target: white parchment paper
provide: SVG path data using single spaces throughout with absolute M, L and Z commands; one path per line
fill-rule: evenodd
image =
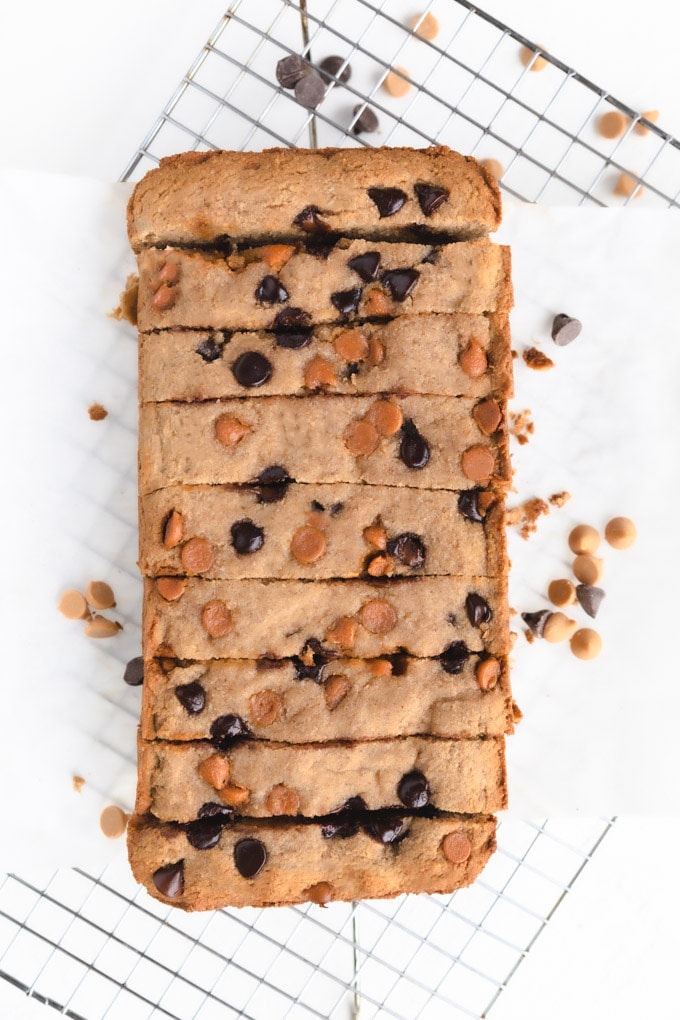
M 99 834 L 98 812 L 111 801 L 129 809 L 134 799 L 136 722 L 141 693 L 122 684 L 124 663 L 139 652 L 140 584 L 136 569 L 136 341 L 131 327 L 107 317 L 133 264 L 123 228 L 127 186 L 0 170 L 0 209 L 3 227 L 2 461 L 0 626 L 2 630 L 0 776 L 3 805 L 0 868 L 103 863 L 122 848 Z M 513 244 L 517 307 L 513 317 L 515 348 L 537 344 L 557 362 L 550 372 L 533 372 L 517 359 L 515 409 L 531 408 L 537 430 L 528 446 L 514 448 L 517 500 L 568 489 L 574 498 L 544 521 L 528 543 L 512 536 L 511 604 L 519 611 L 546 608 L 545 590 L 553 577 L 569 576 L 568 531 L 578 521 L 602 526 L 611 515 L 626 514 L 637 520 L 640 538 L 627 553 L 605 549 L 607 595 L 595 625 L 604 638 L 604 651 L 594 663 L 577 662 L 566 646 L 528 645 L 520 630 L 515 653 L 514 688 L 525 718 L 508 744 L 512 812 L 523 815 L 675 812 L 680 805 L 675 779 L 680 759 L 675 733 L 680 702 L 675 635 L 679 634 L 678 415 L 680 384 L 680 333 L 675 306 L 680 274 L 680 218 L 670 212 L 552 209 L 509 205 L 499 240 Z M 125 628 L 114 640 L 96 642 L 85 638 L 82 624 L 64 620 L 55 609 L 61 591 L 101 578 L 113 585 L 119 603 L 112 614 Z M 582 336 L 568 348 L 556 348 L 549 336 L 551 317 L 563 310 L 584 321 Z M 110 411 L 104 422 L 90 422 L 86 409 L 96 400 Z M 73 774 L 87 781 L 80 795 L 72 787 Z M 577 609 L 582 626 L 591 622 Z

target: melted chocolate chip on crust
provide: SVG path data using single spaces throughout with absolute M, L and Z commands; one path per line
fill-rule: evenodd
M 400 189 L 396 188 L 384 188 L 372 187 L 367 189 L 367 193 L 376 206 L 378 210 L 380 218 L 387 218 L 397 213 L 407 201 L 408 197 L 406 193 Z
M 264 545 L 264 530 L 249 519 L 244 519 L 234 523 L 231 527 L 231 543 L 235 551 L 239 555 L 248 555 L 256 552 Z
M 176 898 L 182 894 L 184 890 L 184 861 L 181 860 L 174 863 L 158 869 L 153 873 L 152 879 L 155 886 L 160 893 L 170 899 Z
M 300 656 L 294 656 L 292 660 L 295 670 L 297 680 L 311 680 L 319 684 L 323 683 L 323 672 L 328 663 L 336 657 L 335 653 L 325 649 L 317 639 L 312 638 L 305 643 Z
M 281 282 L 274 276 L 269 274 L 262 279 L 255 291 L 255 297 L 257 301 L 263 304 L 269 304 L 282 303 L 288 300 L 289 294 Z
M 407 807 L 413 809 L 417 809 L 425 807 L 429 803 L 430 797 L 430 790 L 428 782 L 423 773 L 417 770 L 413 770 L 403 776 L 398 785 L 397 792 L 400 801 Z
M 379 252 L 369 251 L 348 260 L 348 267 L 357 273 L 364 282 L 370 282 L 374 281 L 378 278 L 381 261 L 381 256 Z
M 222 341 L 216 341 L 212 336 L 202 341 L 195 349 L 195 353 L 199 355 L 206 363 L 211 363 L 222 357 L 225 344 L 229 341 L 226 336 Z
M 442 669 L 447 673 L 453 675 L 459 674 L 462 670 L 470 655 L 470 653 L 464 642 L 460 641 L 456 641 L 447 646 L 439 657 Z
M 335 839 L 333 838 L 346 839 L 352 837 L 359 831 L 359 824 L 357 820 L 353 819 L 345 819 L 326 823 L 321 828 L 321 834 L 323 838 L 328 839 Z
M 221 750 L 225 750 L 231 747 L 234 742 L 249 735 L 248 727 L 240 716 L 232 714 L 217 717 L 210 726 L 211 741 L 215 747 Z
M 385 272 L 382 277 L 382 282 L 389 290 L 393 299 L 402 303 L 413 290 L 418 280 L 420 275 L 418 271 L 412 268 L 404 268 Z
M 386 845 L 397 844 L 406 837 L 408 830 L 405 825 L 404 819 L 397 816 L 386 816 L 384 817 L 372 819 L 363 825 L 363 829 L 366 834 L 375 840 Z
M 405 419 L 403 424 L 399 455 L 406 467 L 416 470 L 424 468 L 429 461 L 430 453 L 430 447 L 411 419 Z
M 425 216 L 429 217 L 449 198 L 449 191 L 445 188 L 428 184 L 421 183 L 414 185 L 414 190 L 422 211 Z
M 484 519 L 479 510 L 478 499 L 481 491 L 478 487 L 473 489 L 467 490 L 461 492 L 458 499 L 458 510 L 464 518 L 476 523 L 483 523 Z
M 204 709 L 206 697 L 204 688 L 199 682 L 195 681 L 187 684 L 176 686 L 174 692 L 177 698 L 189 715 L 199 714 Z
M 282 348 L 296 350 L 304 348 L 310 344 L 312 337 L 312 333 L 310 329 L 309 331 L 289 332 L 280 332 L 276 334 L 276 345 Z
M 387 552 L 401 563 L 412 568 L 419 568 L 424 565 L 426 557 L 426 548 L 420 536 L 414 533 L 407 532 L 399 535 L 387 542 Z
M 222 826 L 233 820 L 234 812 L 232 808 L 224 804 L 213 802 L 205 802 L 198 811 L 198 818 L 220 818 Z
M 257 502 L 265 504 L 278 502 L 283 500 L 292 481 L 285 468 L 278 465 L 272 465 L 262 471 L 258 477 L 251 484 L 251 490 L 256 494 Z
M 231 367 L 232 372 L 238 384 L 245 388 L 256 388 L 267 382 L 272 374 L 272 366 L 270 361 L 260 353 L 253 350 L 242 354 L 235 360 Z
M 322 218 L 321 210 L 315 205 L 306 206 L 294 219 L 293 224 L 308 232 L 328 231 L 330 229 L 328 224 Z
M 472 626 L 479 628 L 481 624 L 490 622 L 493 615 L 492 611 L 484 598 L 476 593 L 472 592 L 467 595 L 465 606 L 468 618 Z
M 392 675 L 396 677 L 407 676 L 409 659 L 408 655 L 404 649 L 400 649 L 399 651 L 385 656 L 386 660 L 389 661 L 392 667 Z
M 348 317 L 357 312 L 363 292 L 361 288 L 354 288 L 349 290 L 333 293 L 331 296 L 331 301 L 334 306 L 343 316 Z
M 212 817 L 203 816 L 187 824 L 186 829 L 187 839 L 191 846 L 199 850 L 208 849 L 218 844 L 223 828 L 223 824 L 218 816 Z
M 247 838 L 239 841 L 234 848 L 234 860 L 236 868 L 244 878 L 253 878 L 261 871 L 267 860 L 267 853 L 265 845 L 259 839 Z
M 312 340 L 311 321 L 311 315 L 302 309 L 293 307 L 282 309 L 276 316 L 273 323 L 273 328 L 276 334 L 276 345 L 288 349 L 300 349 L 306 347 Z

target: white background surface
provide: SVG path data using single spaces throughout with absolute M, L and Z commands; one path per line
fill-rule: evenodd
M 121 0 L 113 7 L 89 3 L 5 3 L 0 18 L 0 158 L 7 164 L 115 179 L 221 12 L 223 4 L 212 0 L 190 5 L 176 0 Z M 676 860 L 673 851 L 680 835 L 677 822 L 631 822 L 614 829 L 499 1001 L 494 1017 L 528 1020 L 579 1016 L 587 1020 L 605 1015 L 628 1018 L 649 1014 L 662 1019 L 677 1015 L 669 980 L 675 968 L 678 949 Z M 572 0 L 568 7 L 531 0 L 516 0 L 512 5 L 491 0 L 482 6 L 551 49 L 557 55 L 634 106 L 661 108 L 664 127 L 680 134 L 680 105 L 677 101 L 677 12 L 658 0 L 649 0 L 643 8 L 611 0 Z M 0 1013 L 15 1017 L 16 993 L 0 984 Z M 35 1012 L 52 1014 L 38 1006 Z

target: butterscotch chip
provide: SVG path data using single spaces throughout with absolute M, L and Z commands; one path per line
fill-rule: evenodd
M 369 409 L 367 413 L 366 418 L 375 428 L 380 435 L 384 437 L 389 437 L 397 433 L 402 426 L 403 422 L 403 413 L 397 404 L 389 400 L 377 400 Z
M 523 65 L 533 72 L 538 72 L 542 70 L 546 67 L 548 62 L 546 58 L 536 53 L 536 51 L 528 47 L 524 46 L 520 52 L 520 59 Z
M 366 569 L 369 575 L 375 577 L 380 577 L 390 573 L 394 566 L 394 562 L 391 556 L 385 555 L 375 555 L 370 561 Z
M 122 625 L 103 616 L 99 615 L 95 615 L 85 626 L 85 632 L 86 636 L 97 639 L 109 638 L 114 636 L 122 629 Z
M 337 383 L 337 377 L 334 366 L 326 359 L 322 357 L 314 357 L 305 365 L 304 380 L 306 388 L 314 389 L 331 387 Z
M 589 553 L 581 553 L 575 559 L 573 565 L 573 571 L 578 580 L 584 584 L 591 585 L 597 585 L 602 578 L 603 574 L 603 559 L 594 557 Z
M 373 424 L 365 420 L 359 420 L 350 423 L 343 432 L 343 437 L 345 445 L 351 454 L 355 456 L 368 456 L 376 450 L 379 444 L 379 434 Z
M 207 757 L 198 765 L 197 770 L 199 776 L 215 790 L 221 790 L 227 783 L 230 776 L 230 764 L 228 760 L 225 756 L 215 753 Z
M 235 417 L 228 414 L 223 414 L 215 421 L 215 434 L 218 441 L 226 447 L 231 447 L 239 443 L 250 428 Z
M 156 588 L 161 597 L 168 601 L 174 601 L 180 598 L 184 593 L 186 587 L 186 583 L 182 578 L 174 577 L 161 577 L 156 580 Z
M 472 844 L 468 837 L 462 832 L 453 832 L 446 835 L 443 839 L 441 845 L 442 853 L 449 862 L 457 864 L 463 863 L 470 857 L 472 850 Z
M 392 674 L 392 663 L 386 659 L 375 659 L 368 664 L 370 672 L 375 676 L 388 676 Z
M 91 420 L 96 421 L 104 420 L 108 416 L 108 412 L 101 404 L 93 403 L 88 409 L 88 414 Z
M 100 581 L 91 581 L 86 590 L 85 596 L 89 605 L 93 608 L 99 610 L 104 610 L 112 608 L 116 606 L 115 597 L 112 588 L 106 582 Z
M 203 609 L 201 619 L 202 625 L 210 637 L 215 638 L 222 638 L 229 634 L 233 627 L 233 618 L 231 613 L 224 602 L 220 600 L 212 600 L 205 605 Z
M 197 574 L 205 572 L 211 567 L 214 561 L 214 554 L 213 549 L 209 541 L 202 537 L 195 537 L 188 540 L 182 548 L 181 555 L 181 563 L 188 574 Z
M 159 311 L 163 311 L 171 309 L 175 303 L 177 295 L 177 289 L 164 284 L 159 287 L 154 295 L 151 302 L 153 308 Z
M 120 807 L 113 805 L 108 805 L 102 812 L 100 816 L 100 826 L 101 830 L 106 837 L 112 839 L 120 838 L 124 833 L 126 829 L 128 820 L 128 816 Z
M 486 446 L 478 444 L 470 447 L 464 451 L 461 457 L 461 468 L 466 477 L 474 481 L 487 482 L 493 474 L 495 464 L 494 457 L 490 449 Z
M 659 114 L 659 110 L 650 110 L 642 113 L 641 117 L 652 123 L 656 124 L 658 120 Z M 635 124 L 634 129 L 635 133 L 641 136 L 645 136 L 649 133 L 649 129 L 645 124 L 640 121 Z
M 364 604 L 359 611 L 359 618 L 361 623 L 371 634 L 385 634 L 392 630 L 397 622 L 397 613 L 391 603 L 382 599 L 374 599 Z
M 550 614 L 544 625 L 542 637 L 550 643 L 558 643 L 570 638 L 577 628 L 577 622 L 570 619 L 564 614 L 560 612 L 556 612 Z
M 367 543 L 377 549 L 382 550 L 386 549 L 387 537 L 384 527 L 378 524 L 374 524 L 365 528 L 363 532 L 363 536 Z
M 314 903 L 323 907 L 332 900 L 334 891 L 333 886 L 327 882 L 323 881 L 314 884 L 304 890 L 304 894 L 309 901 Z
M 480 161 L 481 165 L 487 170 L 489 174 L 497 180 L 500 180 L 504 172 L 504 168 L 500 161 L 494 158 L 486 158 L 481 160 Z
M 644 190 L 638 179 L 622 171 L 618 176 L 617 181 L 614 187 L 614 193 L 624 197 L 630 197 L 634 195 L 635 198 L 640 198 Z
M 459 363 L 463 371 L 471 378 L 479 378 L 486 372 L 488 365 L 486 353 L 483 347 L 478 341 L 473 339 L 459 355 Z
M 87 601 L 84 595 L 76 590 L 68 590 L 62 594 L 58 604 L 59 611 L 67 618 L 72 620 L 87 619 L 90 614 Z
M 490 656 L 479 660 L 475 669 L 475 674 L 479 687 L 484 691 L 489 691 L 495 687 L 501 674 L 501 667 L 499 662 L 494 656 Z
M 376 288 L 368 292 L 365 298 L 364 305 L 364 311 L 367 316 L 386 316 L 389 312 L 389 304 L 385 295 L 382 291 Z
M 324 696 L 327 707 L 331 712 L 346 697 L 351 687 L 350 681 L 343 674 L 333 674 L 327 678 L 324 684 Z
M 176 547 L 181 541 L 183 537 L 183 519 L 181 514 L 177 510 L 172 510 L 166 520 L 163 532 L 163 543 L 164 547 L 170 549 Z
M 250 799 L 250 790 L 240 784 L 231 783 L 219 791 L 220 799 L 227 805 L 235 808 L 244 805 Z
M 576 554 L 583 553 L 594 553 L 600 545 L 600 536 L 598 531 L 593 527 L 589 525 L 578 525 L 569 533 L 568 542 L 570 550 Z
M 343 648 L 349 648 L 353 647 L 356 637 L 356 622 L 353 618 L 345 616 L 338 619 L 329 629 L 326 633 L 326 640 L 331 643 Z
M 276 244 L 260 246 L 259 252 L 262 259 L 274 273 L 278 273 L 295 252 L 295 248 L 290 245 Z
M 619 137 L 624 133 L 630 120 L 620 111 L 614 109 L 603 114 L 599 119 L 597 124 L 599 133 L 604 137 L 608 139 L 614 139 Z
M 370 365 L 374 367 L 382 363 L 385 357 L 385 348 L 381 341 L 375 337 L 370 337 L 368 344 L 368 361 Z
M 548 599 L 555 605 L 559 607 L 563 607 L 574 604 L 576 600 L 576 589 L 572 582 L 567 579 L 557 579 L 550 582 L 548 589 Z
M 411 83 L 407 80 L 408 76 L 408 72 L 404 67 L 398 66 L 388 73 L 382 84 L 386 91 L 391 95 L 395 97 L 404 97 L 412 88 Z
M 479 402 L 472 411 L 472 415 L 480 430 L 486 435 L 492 435 L 498 428 L 502 419 L 502 413 L 497 401 L 490 399 Z
M 435 39 L 439 32 L 439 23 L 435 16 L 430 12 L 424 15 L 418 14 L 412 17 L 409 22 L 409 26 L 413 30 L 414 34 L 426 40 L 431 41 Z
M 605 539 L 612 547 L 619 550 L 628 548 L 635 543 L 637 535 L 637 530 L 633 521 L 626 517 L 617 517 L 610 520 L 605 527 Z
M 265 803 L 266 808 L 272 816 L 293 816 L 298 814 L 300 806 L 300 800 L 298 792 L 282 784 L 278 784 L 271 789 L 267 795 Z
M 158 276 L 158 280 L 169 285 L 174 285 L 179 281 L 181 273 L 181 269 L 178 263 L 166 263 L 160 270 Z
M 291 541 L 291 553 L 299 564 L 310 564 L 315 562 L 323 556 L 327 547 L 325 535 L 319 528 L 309 525 L 304 525 L 296 530 Z
M 602 648 L 602 639 L 598 632 L 590 628 L 583 628 L 576 631 L 571 638 L 570 643 L 570 647 L 573 654 L 578 658 L 584 660 L 590 660 L 598 656 Z
M 277 692 L 272 690 L 263 690 L 252 695 L 249 700 L 250 712 L 253 722 L 261 726 L 267 726 L 271 725 L 278 720 L 281 714 L 283 705 L 281 698 Z
M 363 334 L 357 330 L 347 330 L 340 333 L 334 338 L 333 345 L 337 354 L 347 362 L 355 363 L 363 361 L 368 357 L 369 351 L 369 342 Z

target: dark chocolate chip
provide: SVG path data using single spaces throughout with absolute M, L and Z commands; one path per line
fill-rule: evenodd
M 472 626 L 479 628 L 481 624 L 490 622 L 492 618 L 493 614 L 486 600 L 477 593 L 472 592 L 467 595 L 465 606 L 468 618 Z
M 219 842 L 223 827 L 223 824 L 218 817 L 202 817 L 187 824 L 186 831 L 187 839 L 191 846 L 199 850 L 205 850 L 215 846 Z
M 402 428 L 402 436 L 399 455 L 404 464 L 411 469 L 423 469 L 429 461 L 430 451 L 429 445 L 425 439 L 419 432 L 411 419 L 405 419 Z
M 320 208 L 314 205 L 309 205 L 303 209 L 294 218 L 293 223 L 305 231 L 311 233 L 330 230 L 329 226 L 322 218 L 322 212 Z
M 352 132 L 356 135 L 363 133 L 372 133 L 377 131 L 379 127 L 379 121 L 377 116 L 371 108 L 362 104 L 359 104 L 353 108 L 353 115 L 356 119 L 352 127 Z
M 481 491 L 478 487 L 473 489 L 467 490 L 461 492 L 458 499 L 458 509 L 462 516 L 473 522 L 482 523 L 484 519 L 479 510 L 478 499 Z
M 470 653 L 466 645 L 463 641 L 456 641 L 446 647 L 439 657 L 442 669 L 447 673 L 453 675 L 459 674 L 463 669 L 469 657 Z
M 229 234 L 220 234 L 213 238 L 210 243 L 210 247 L 228 255 L 232 254 L 237 249 Z
M 348 317 L 356 312 L 359 306 L 363 292 L 362 288 L 354 288 L 344 291 L 336 292 L 331 295 L 331 301 L 334 306 L 343 316 Z
M 234 848 L 234 860 L 236 868 L 244 878 L 253 878 L 261 871 L 267 860 L 267 853 L 265 845 L 259 839 L 247 838 L 239 841 Z
M 232 746 L 234 742 L 249 735 L 248 727 L 240 716 L 232 714 L 217 717 L 210 726 L 211 741 L 218 749 L 225 750 Z
M 408 665 L 409 661 L 407 653 L 403 650 L 399 650 L 398 652 L 385 656 L 392 666 L 392 676 L 398 677 L 405 676 L 408 671 Z
M 531 632 L 537 636 L 542 638 L 545 625 L 548 619 L 552 614 L 550 610 L 542 610 L 535 612 L 526 612 L 521 614 L 522 618 Z
M 304 243 L 306 252 L 322 260 L 326 260 L 334 249 L 340 236 L 329 232 L 324 233 L 310 234 Z
M 259 352 L 249 351 L 242 354 L 235 360 L 231 367 L 232 372 L 239 385 L 246 388 L 256 388 L 268 381 L 272 373 L 272 366 L 269 360 Z
M 359 796 L 352 796 L 346 800 L 340 810 L 345 811 L 351 811 L 358 812 L 367 810 L 367 805 L 363 798 Z
M 199 714 L 204 709 L 206 697 L 204 688 L 198 681 L 176 686 L 174 692 L 177 698 L 189 715 L 194 715 Z
M 302 332 L 280 332 L 276 334 L 276 345 L 283 348 L 297 350 L 308 346 L 312 338 L 311 330 Z
M 248 555 L 256 552 L 261 549 L 264 543 L 264 529 L 257 525 L 252 521 L 248 519 L 243 519 L 232 524 L 231 529 L 231 543 L 236 553 L 240 555 Z
M 325 512 L 325 506 L 315 499 L 311 501 L 311 506 L 312 510 L 318 513 L 322 513 Z
M 263 470 L 251 485 L 252 491 L 256 494 L 257 502 L 265 504 L 278 502 L 284 499 L 288 487 L 292 480 L 283 466 L 273 465 Z
M 564 313 L 557 314 L 553 321 L 551 335 L 554 342 L 559 346 L 566 346 L 578 337 L 582 330 L 582 323 L 577 319 L 571 317 Z
M 211 363 L 222 357 L 224 346 L 226 341 L 216 341 L 212 336 L 202 341 L 195 349 L 195 353 L 199 355 L 206 363 Z
M 263 304 L 269 304 L 282 303 L 288 300 L 289 295 L 283 284 L 274 276 L 268 273 L 260 282 L 255 291 L 255 297 L 257 301 Z
M 330 513 L 331 517 L 336 517 L 344 508 L 344 503 L 340 502 L 331 505 L 330 509 Z
M 385 272 L 382 277 L 382 282 L 389 290 L 393 299 L 402 303 L 413 290 L 418 280 L 420 275 L 417 270 L 410 268 L 404 268 Z
M 308 74 L 310 69 L 308 64 L 297 54 L 293 54 L 279 60 L 276 66 L 276 77 L 279 83 L 283 88 L 292 89 L 301 78 Z
M 198 811 L 198 818 L 220 818 L 222 826 L 233 820 L 234 812 L 232 808 L 224 804 L 213 802 L 205 802 Z
M 426 548 L 420 536 L 410 532 L 401 534 L 387 542 L 387 552 L 403 564 L 412 568 L 419 568 L 424 565 L 426 557 Z
M 364 282 L 373 282 L 378 278 L 381 261 L 381 256 L 379 252 L 373 251 L 369 251 L 352 258 L 347 263 L 350 269 L 356 272 Z
M 379 842 L 387 845 L 398 843 L 405 838 L 408 832 L 403 818 L 396 816 L 385 816 L 372 819 L 363 825 L 364 832 L 370 837 Z
M 143 683 L 144 677 L 144 658 L 140 656 L 132 659 L 128 662 L 125 669 L 123 678 L 125 683 L 130 686 L 139 686 Z
M 310 639 L 305 643 L 300 656 L 294 656 L 292 660 L 297 680 L 312 680 L 319 684 L 323 682 L 323 673 L 327 664 L 335 658 L 335 653 L 325 649 L 317 639 Z
M 324 839 L 344 839 L 352 837 L 357 834 L 359 827 L 359 823 L 354 819 L 347 819 L 325 823 L 321 828 L 321 834 Z
M 311 315 L 302 309 L 293 307 L 282 309 L 276 316 L 272 326 L 279 335 L 275 340 L 279 346 L 295 349 L 307 346 L 311 339 Z
M 319 73 L 325 82 L 330 83 L 333 78 L 337 78 L 339 83 L 343 84 L 350 80 L 351 76 L 351 67 L 349 63 L 343 68 L 338 76 L 338 73 L 345 62 L 345 58 L 334 55 L 325 58 L 318 66 Z
M 294 86 L 295 98 L 299 104 L 308 109 L 314 109 L 321 103 L 325 96 L 326 92 L 326 87 L 323 80 L 318 74 L 311 72 L 298 80 Z
M 172 864 L 157 869 L 153 874 L 152 879 L 156 888 L 161 894 L 170 899 L 173 899 L 183 894 L 184 888 L 184 861 L 181 860 Z
M 368 195 L 377 207 L 380 218 L 387 218 L 397 213 L 403 206 L 408 198 L 407 194 L 399 188 L 386 188 L 372 187 L 367 189 Z
M 428 782 L 423 773 L 417 770 L 413 770 L 403 776 L 398 785 L 397 789 L 397 793 L 400 800 L 406 807 L 413 809 L 417 809 L 425 807 L 429 803 L 430 797 L 430 790 Z
M 599 610 L 601 603 L 605 596 L 605 591 L 598 587 L 585 584 L 580 584 L 576 586 L 576 596 L 579 603 L 588 616 L 595 618 Z
M 439 260 L 439 255 L 440 253 L 438 248 L 432 247 L 425 257 L 424 256 L 420 263 L 427 264 L 436 264 Z
M 448 199 L 449 195 L 448 189 L 438 186 L 422 183 L 414 184 L 414 190 L 419 202 L 422 211 L 425 216 L 429 217 Z

